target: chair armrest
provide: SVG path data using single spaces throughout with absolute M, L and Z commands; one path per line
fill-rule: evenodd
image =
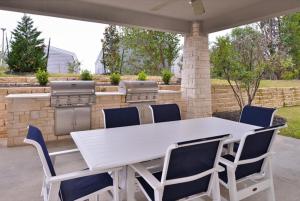
M 98 170 L 94 171 L 88 170 L 90 169 L 80 171 L 76 171 L 69 173 L 59 175 L 48 178 L 46 178 L 46 183 L 55 183 L 64 181 L 73 179 L 78 178 L 94 175 L 107 172 L 109 171 L 112 172 L 121 170 L 121 168 L 114 168 L 116 169 L 102 170 Z
M 221 157 L 219 160 L 219 162 L 223 164 L 227 167 L 231 168 L 235 168 L 236 166 L 234 163 L 226 159 Z
M 133 164 L 129 166 L 142 177 L 146 180 L 146 181 L 154 190 L 158 190 L 163 188 L 162 184 L 157 180 L 158 179 L 154 177 L 149 170 L 148 170 L 142 165 L 138 163 L 137 164 Z
M 79 149 L 69 149 L 71 150 L 67 150 L 55 152 L 49 153 L 50 157 L 64 155 L 70 154 L 74 153 L 79 152 Z

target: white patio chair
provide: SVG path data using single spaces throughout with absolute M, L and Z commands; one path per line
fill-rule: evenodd
M 167 150 L 164 163 L 164 167 L 162 172 L 151 173 L 141 164 L 129 165 L 139 176 L 137 178 L 138 183 L 148 200 L 153 201 L 172 201 L 186 198 L 191 199 L 204 196 L 212 196 L 214 201 L 220 201 L 220 191 L 218 181 L 218 172 L 221 168 L 218 164 L 223 145 L 223 141 L 229 137 L 229 135 L 224 135 L 217 137 L 204 139 L 200 139 L 186 142 L 182 142 L 171 145 Z
M 238 149 L 236 155 L 232 155 L 228 154 L 221 157 L 220 164 L 227 170 L 219 173 L 220 182 L 223 186 L 229 190 L 230 201 L 237 201 L 242 200 L 252 195 L 264 190 L 268 190 L 269 201 L 275 201 L 274 187 L 273 182 L 272 170 L 271 163 L 271 150 L 274 139 L 276 134 L 280 128 L 284 127 L 284 125 L 275 126 L 266 128 L 258 129 L 250 133 L 244 137 L 241 141 Z M 239 190 L 238 191 L 237 184 L 243 183 L 245 187 Z M 252 183 L 250 185 L 247 181 Z
M 24 140 L 25 143 L 33 145 L 37 150 L 43 166 L 44 174 L 44 178 L 41 195 L 42 195 L 44 201 L 59 201 L 57 200 L 66 201 L 79 201 L 88 200 L 93 201 L 98 200 L 99 194 L 105 191 L 109 191 L 113 192 L 114 201 L 119 201 L 118 173 L 118 169 L 111 170 L 114 174 L 114 181 L 109 174 L 103 171 L 91 171 L 87 169 L 86 170 L 57 175 L 55 171 L 54 166 L 55 157 L 72 153 L 79 151 L 77 149 L 53 153 L 49 154 L 41 132 L 39 129 L 33 126 L 29 126 L 27 136 Z
M 274 108 L 260 107 L 256 106 L 247 105 L 243 107 L 243 109 L 241 113 L 239 122 L 253 125 L 263 127 L 263 128 L 272 126 L 274 117 L 276 112 L 276 109 Z M 239 145 L 239 143 L 237 142 L 232 145 L 230 153 L 237 152 Z

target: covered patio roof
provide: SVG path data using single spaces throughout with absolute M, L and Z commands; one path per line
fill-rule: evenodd
M 209 33 L 257 21 L 266 18 L 285 14 L 293 12 L 300 11 L 300 0 L 203 0 L 206 13 L 200 17 L 193 14 L 192 7 L 188 4 L 188 0 L 174 0 L 167 6 L 155 11 L 151 9 L 164 0 L 49 0 L 0 0 L 0 9 L 53 16 L 105 23 L 120 25 L 124 25 L 137 26 L 161 30 L 183 33 L 187 33 L 191 31 L 191 23 L 197 21 L 202 23 L 202 32 Z

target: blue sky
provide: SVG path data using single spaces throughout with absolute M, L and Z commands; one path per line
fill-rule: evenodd
M 47 44 L 50 37 L 51 39 L 51 45 L 60 48 L 73 52 L 77 55 L 78 59 L 82 64 L 82 69 L 88 69 L 92 72 L 94 72 L 94 64 L 102 46 L 101 41 L 106 24 L 95 23 L 83 21 L 74 20 L 44 16 L 30 14 L 34 21 L 34 25 L 43 33 L 41 37 L 45 39 L 45 43 Z M 16 27 L 17 23 L 23 15 L 23 13 L 4 11 L 0 10 L 0 28 L 6 28 L 9 39 L 10 37 L 10 32 Z M 224 30 L 226 31 L 217 32 L 209 35 L 210 44 L 214 41 L 217 36 L 223 35 L 229 32 L 229 30 Z M 1 37 L 2 39 L 2 32 Z

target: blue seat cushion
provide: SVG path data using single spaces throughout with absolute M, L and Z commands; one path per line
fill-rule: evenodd
M 162 201 L 172 201 L 180 199 L 203 192 L 207 190 L 211 175 L 207 176 L 194 181 L 166 186 L 165 185 L 163 197 Z M 141 177 L 137 177 L 138 182 L 139 182 L 149 197 L 150 199 L 154 201 L 154 191 L 152 187 Z M 161 180 L 162 172 L 158 172 L 153 174 L 154 177 L 160 181 Z
M 259 173 L 261 169 L 263 163 L 263 159 L 259 161 L 253 163 L 241 165 L 238 165 L 235 175 L 237 180 L 241 179 L 256 173 Z M 225 165 L 221 163 L 219 164 L 226 169 L 222 172 L 219 172 L 219 178 L 225 183 L 229 182 L 228 181 L 227 173 L 227 169 Z M 229 154 L 222 156 L 222 157 L 234 163 L 235 157 Z
M 268 127 L 270 126 L 272 122 L 272 118 L 274 113 L 276 109 L 272 108 L 259 107 L 255 106 L 250 106 L 248 105 L 244 107 L 241 115 L 240 122 L 244 123 L 258 126 L 263 127 Z
M 152 200 L 154 201 L 154 191 L 152 187 L 144 180 L 145 179 L 141 177 L 137 177 L 138 182 L 139 182 L 147 194 L 151 199 Z M 156 179 L 160 181 L 161 180 L 162 172 L 156 172 L 158 173 L 154 173 L 153 175 Z
M 139 113 L 137 108 L 135 107 L 129 107 L 125 108 L 121 108 L 103 109 L 103 110 L 105 114 L 105 124 L 106 128 L 111 128 L 129 126 L 138 125 L 140 124 Z
M 43 137 L 42 133 L 40 129 L 34 126 L 30 125 L 29 126 L 28 133 L 26 138 L 30 140 L 32 140 L 39 144 L 42 150 L 47 163 L 49 169 L 52 176 L 56 176 L 55 170 L 49 154 L 46 144 Z
M 61 184 L 61 189 L 60 187 L 61 192 L 61 196 L 63 201 L 73 201 L 105 188 L 113 185 L 113 181 L 111 177 L 108 173 L 102 173 L 100 174 L 77 178 L 71 180 L 63 181 Z
M 153 115 L 154 121 L 155 123 L 172 121 L 176 121 L 181 120 L 180 110 L 177 104 L 163 104 L 161 105 L 151 105 L 153 111 Z

